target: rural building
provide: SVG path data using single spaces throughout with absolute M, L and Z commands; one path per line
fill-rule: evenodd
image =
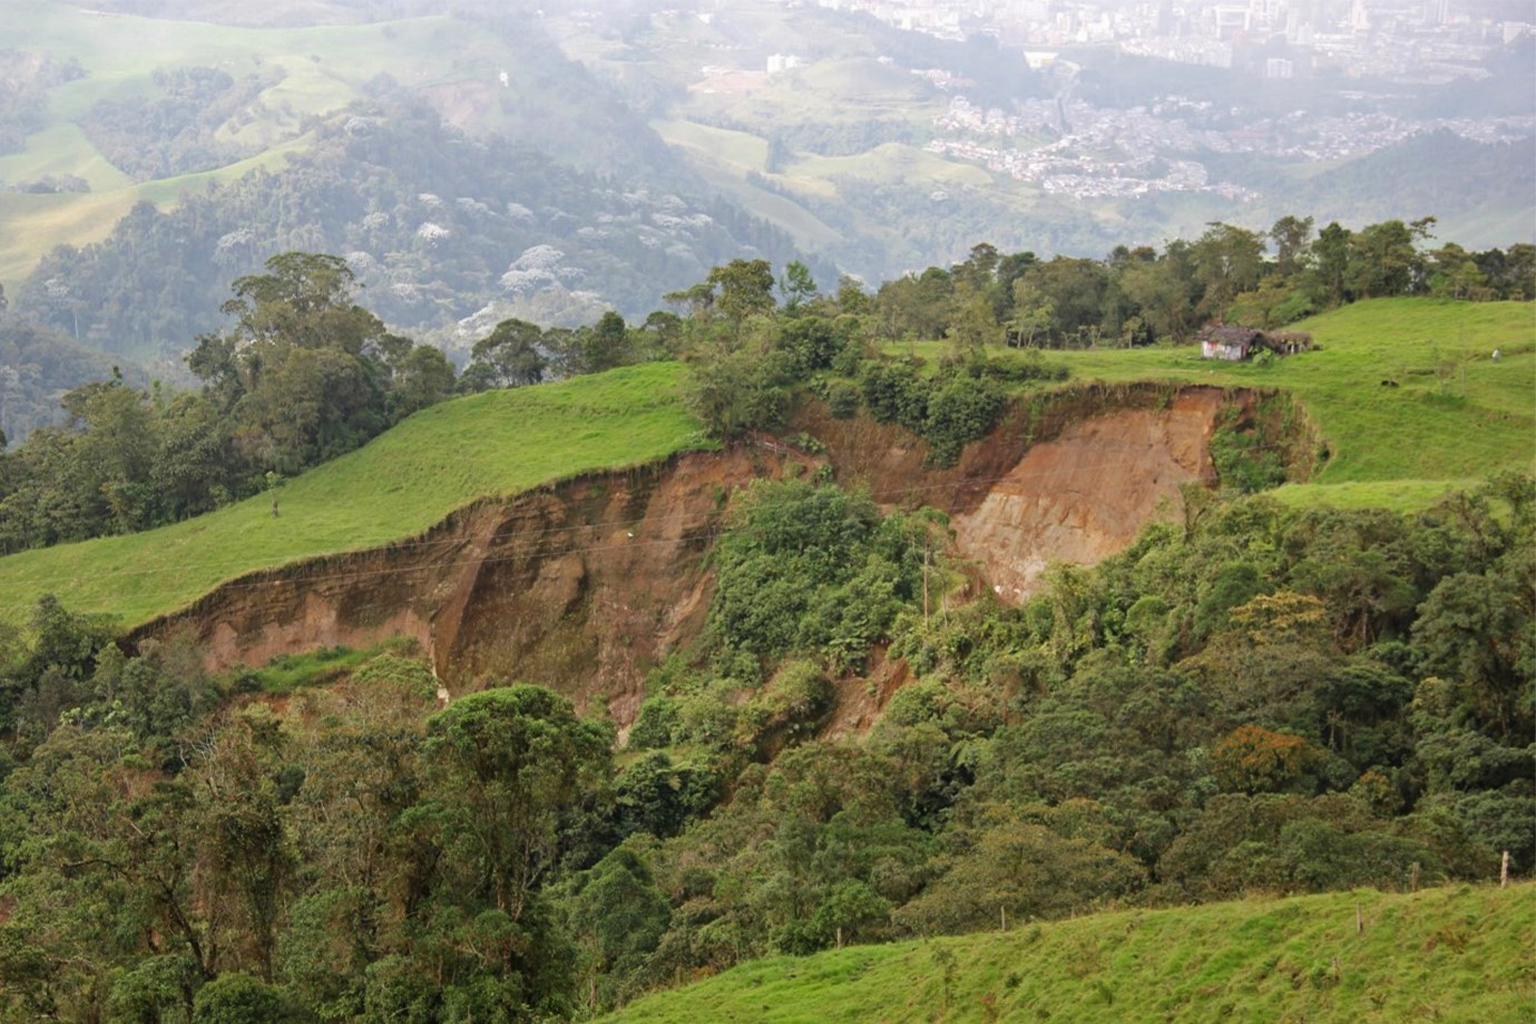
M 1199 339 L 1201 343 L 1203 358 L 1233 361 L 1240 361 L 1248 359 L 1257 342 L 1260 332 L 1247 328 L 1216 325 L 1207 327 L 1200 332 Z
M 1292 355 L 1309 350 L 1312 344 L 1312 336 L 1306 332 L 1269 332 L 1241 327 L 1218 324 L 1206 326 L 1199 334 L 1203 358 L 1242 361 L 1248 359 L 1258 351 L 1268 351 L 1280 356 Z

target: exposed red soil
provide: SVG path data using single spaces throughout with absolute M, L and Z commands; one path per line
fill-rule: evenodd
M 592 474 L 507 500 L 484 502 L 455 513 L 421 537 L 378 549 L 308 561 L 244 577 L 205 596 L 182 612 L 145 625 L 128 640 L 189 630 L 215 671 L 329 645 L 368 646 L 398 635 L 414 638 L 429 653 L 436 673 L 453 695 L 499 682 L 526 681 L 552 686 L 627 728 L 638 711 L 649 667 L 696 637 L 704 625 L 712 579 L 705 560 L 730 492 L 758 477 L 781 477 L 792 462 L 806 472 L 813 458 L 779 445 L 757 444 L 718 453 L 692 453 L 639 469 Z M 1051 560 L 1093 563 L 1125 547 L 1159 511 L 1178 512 L 1181 484 L 1215 480 L 1206 447 L 1225 402 L 1250 403 L 1252 397 L 1207 387 L 1086 387 L 1056 393 L 1048 403 L 1019 403 L 986 440 L 967 446 L 956 467 L 926 467 L 927 445 L 905 430 L 861 418 L 834 421 L 818 403 L 798 412 L 794 426 L 820 440 L 840 482 L 865 486 L 886 506 L 928 505 L 949 512 L 959 555 L 972 563 L 975 580 L 1009 602 L 1028 595 Z M 826 729 L 837 734 L 866 730 L 907 677 L 906 665 L 875 658 L 868 677 L 842 686 Z
M 525 681 L 554 686 L 587 706 L 605 706 L 614 720 L 627 725 L 638 709 L 645 674 L 656 661 L 697 634 L 707 613 L 710 578 L 703 564 L 730 490 L 758 477 L 777 477 L 788 462 L 807 459 L 743 447 L 726 453 L 692 453 L 641 469 L 588 475 L 508 500 L 482 503 L 455 513 L 420 537 L 383 548 L 313 560 L 249 575 L 213 591 L 187 609 L 136 629 L 128 640 L 189 631 L 212 670 L 263 664 L 279 655 L 337 645 L 362 648 L 399 635 L 414 638 L 430 655 L 434 670 L 453 695 L 500 682 Z
M 801 424 L 826 445 L 840 481 L 861 483 L 885 505 L 926 505 L 949 512 L 957 548 L 1001 599 L 1017 603 L 1038 587 L 1043 571 L 1054 561 L 1091 565 L 1128 546 L 1161 509 L 1172 515 L 1182 510 L 1181 485 L 1216 482 L 1207 447 L 1225 403 L 1251 403 L 1251 396 L 1211 387 L 1166 388 L 1154 386 L 1119 388 L 1092 386 L 1054 394 L 1045 405 L 1018 404 L 986 441 L 967 446 L 954 468 L 936 470 L 925 466 L 929 446 L 898 426 L 877 424 L 867 419 L 832 420 L 819 405 L 801 413 Z

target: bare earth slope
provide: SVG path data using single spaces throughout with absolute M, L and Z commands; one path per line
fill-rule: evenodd
M 692 452 L 636 469 L 591 473 L 518 497 L 477 503 L 407 542 L 260 571 L 223 585 L 183 610 L 145 624 L 131 639 L 189 631 L 215 669 L 261 664 L 279 655 L 336 645 L 365 646 L 400 634 L 420 641 L 450 692 L 476 689 L 494 679 L 536 679 L 607 711 L 624 726 L 637 712 L 647 669 L 702 629 L 711 579 L 704 559 L 731 491 L 757 478 L 806 471 L 817 458 L 767 441 L 718 452 Z M 926 445 L 904 430 L 863 420 L 834 421 L 815 408 L 802 415 L 806 427 L 825 442 L 834 471 L 844 484 L 865 486 L 884 504 L 924 504 L 952 514 L 960 554 L 975 561 L 978 580 L 1012 601 L 1026 594 L 1051 560 L 1091 563 L 1125 547 L 1154 515 L 1179 508 L 1181 483 L 1213 480 L 1206 444 L 1225 403 L 1248 399 L 1216 388 L 1192 387 L 1181 390 L 1085 388 L 1042 412 L 1025 401 L 987 439 L 967 447 L 955 468 L 936 470 L 925 466 Z

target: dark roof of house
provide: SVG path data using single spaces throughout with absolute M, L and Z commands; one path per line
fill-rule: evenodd
M 1224 345 L 1243 344 L 1253 344 L 1261 332 L 1247 328 L 1232 326 L 1214 326 L 1203 329 L 1198 339 Z

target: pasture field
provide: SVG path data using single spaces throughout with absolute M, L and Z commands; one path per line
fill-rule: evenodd
M 588 471 L 645 464 L 685 449 L 707 446 L 698 423 L 675 398 L 682 367 L 674 363 L 653 363 L 536 387 L 486 392 L 429 407 L 358 450 L 291 479 L 277 491 L 280 516 L 271 516 L 271 495 L 263 494 L 190 520 L 149 531 L 27 551 L 0 559 L 0 621 L 21 622 L 39 597 L 52 592 L 72 611 L 114 613 L 126 627 L 181 607 L 226 580 L 245 573 L 317 555 L 370 548 L 415 535 L 477 498 L 512 494 Z
M 1262 364 L 1206 361 L 1195 346 L 1071 350 L 1046 354 L 1070 366 L 1074 381 L 1125 382 L 1147 380 L 1271 388 L 1290 392 L 1314 422 L 1329 453 L 1312 481 L 1287 485 L 1274 492 L 1282 501 L 1350 506 L 1381 505 L 1402 509 L 1423 507 L 1450 489 L 1472 485 L 1491 474 L 1509 470 L 1530 472 L 1536 459 L 1536 304 L 1514 302 L 1472 303 L 1422 298 L 1392 298 L 1359 302 L 1298 323 L 1287 329 L 1311 332 L 1319 350 Z M 934 343 L 889 343 L 886 350 L 937 359 L 945 345 Z
M 701 1021 L 774 1024 L 844 1021 L 915 1022 L 1066 1021 L 1171 1022 L 1237 1021 L 1380 1022 L 1414 1020 L 1457 1022 L 1522 1022 L 1536 1018 L 1536 963 L 1529 954 L 1536 941 L 1535 886 L 1528 883 L 1502 889 L 1464 885 L 1404 894 L 1357 891 L 1283 899 L 1258 899 L 1166 910 L 1103 913 L 1050 923 L 1017 925 L 1005 932 L 846 948 L 801 958 L 781 956 L 746 963 L 707 980 L 642 998 L 608 1019 L 613 1024 L 666 1024 Z

